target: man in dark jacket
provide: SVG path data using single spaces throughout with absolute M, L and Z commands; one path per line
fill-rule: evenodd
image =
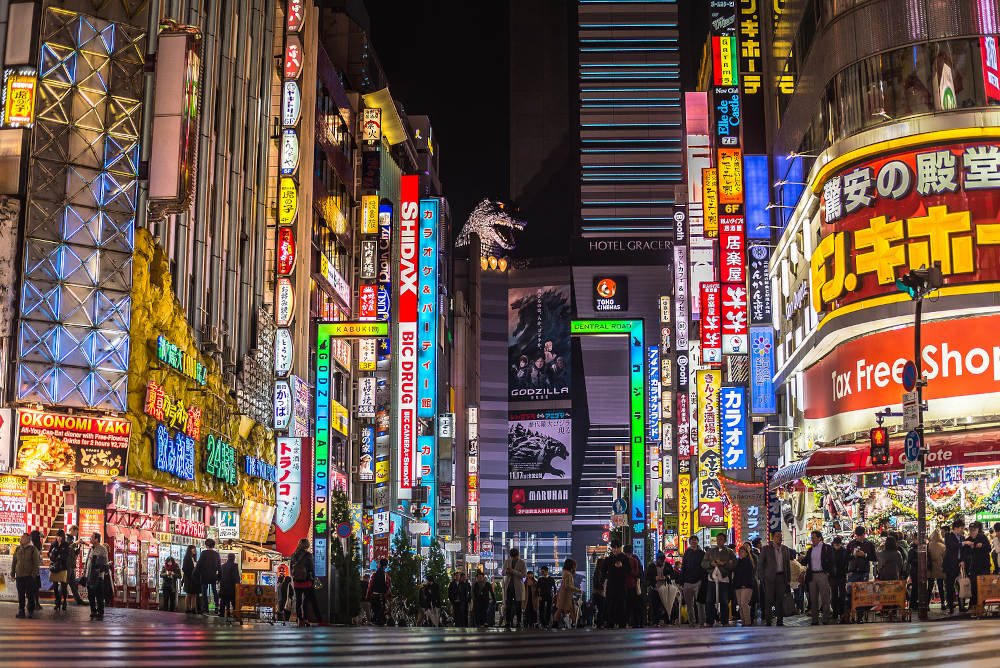
M 780 529 L 771 532 L 771 543 L 763 548 L 758 566 L 758 578 L 763 584 L 764 591 L 763 614 L 766 626 L 770 626 L 772 617 L 772 606 L 776 614 L 778 626 L 783 626 L 784 606 L 785 595 L 789 590 L 789 584 L 791 572 L 790 566 L 792 553 L 788 547 L 783 545 L 783 536 Z
M 851 583 L 869 581 L 871 572 L 871 565 L 877 563 L 877 558 L 874 544 L 866 538 L 866 530 L 864 526 L 860 525 L 855 528 L 854 537 L 847 545 L 847 598 L 848 602 L 847 609 L 850 610 L 851 590 Z
M 955 581 L 959 574 L 963 562 L 962 553 L 964 537 L 964 520 L 958 518 L 953 521 L 951 529 L 945 536 L 945 552 L 942 564 L 945 575 L 947 605 L 949 614 L 953 614 L 956 601 Z M 958 599 L 959 612 L 965 612 L 963 601 Z
M 212 600 L 218 610 L 218 583 L 220 575 L 221 565 L 219 554 L 215 549 L 215 541 L 210 538 L 206 540 L 206 547 L 199 556 L 196 569 L 202 589 L 201 602 L 201 611 L 203 615 L 207 615 L 209 610 L 208 597 L 209 587 L 212 591 Z
M 639 584 L 643 573 L 641 562 L 634 553 L 631 545 L 624 545 L 623 552 L 629 557 L 629 573 L 626 579 L 626 602 L 627 616 L 632 627 L 639 628 L 643 626 L 642 613 L 644 605 L 643 595 Z
M 832 614 L 835 619 L 843 619 L 845 614 L 845 595 L 847 564 L 847 553 L 841 536 L 835 536 L 832 542 L 832 567 L 830 573 L 831 599 Z
M 539 577 L 537 581 L 537 587 L 539 599 L 539 621 L 543 628 L 548 628 L 551 622 L 552 609 L 555 592 L 555 581 L 553 577 L 549 575 L 549 570 L 548 566 L 542 566 Z
M 665 610 L 661 599 L 656 588 L 669 583 L 673 576 L 672 569 L 666 562 L 664 552 L 658 552 L 655 561 L 651 562 L 644 572 L 645 587 L 650 603 L 650 624 L 665 624 L 669 619 L 671 611 Z
M 593 598 L 596 611 L 596 624 L 597 628 L 606 628 L 607 624 L 607 606 L 605 593 L 606 587 L 606 574 L 605 567 L 606 557 L 597 558 L 595 565 L 595 570 L 593 586 Z
M 626 628 L 628 617 L 626 605 L 626 595 L 627 581 L 631 573 L 631 559 L 622 550 L 621 540 L 615 539 L 611 544 L 612 554 L 605 558 L 604 569 L 606 580 L 606 601 L 608 609 L 607 622 L 609 627 Z
M 368 595 L 371 601 L 373 613 L 373 624 L 380 626 L 386 625 L 386 603 L 391 594 L 391 580 L 386 570 L 388 563 L 387 559 L 383 558 L 379 560 L 378 568 L 369 580 Z
M 689 625 L 696 626 L 704 622 L 704 612 L 697 600 L 701 589 L 707 576 L 702 564 L 705 553 L 699 546 L 699 539 L 693 535 L 688 542 L 688 546 L 682 558 L 681 573 L 681 579 L 684 599 L 687 610 Z
M 476 581 L 472 586 L 473 613 L 475 618 L 475 623 L 477 627 L 486 627 L 488 624 L 488 617 L 487 613 L 490 608 L 490 603 L 495 601 L 496 599 L 492 584 L 486 581 L 483 571 L 477 571 L 476 576 Z
M 88 605 L 80 595 L 78 587 L 78 579 L 76 576 L 76 571 L 77 561 L 80 554 L 79 531 L 78 527 L 75 525 L 69 528 L 66 537 L 68 552 L 68 569 L 67 576 L 69 588 L 74 598 L 77 605 Z
M 241 578 L 240 570 L 238 565 L 235 560 L 235 554 L 229 552 L 226 563 L 222 565 L 220 580 L 221 586 L 219 616 L 224 617 L 230 612 L 234 610 L 236 595 L 236 590 Z
M 468 622 L 468 599 L 463 596 L 461 585 L 461 580 L 464 572 L 456 570 L 453 574 L 453 580 L 449 583 L 448 592 L 448 598 L 451 603 L 456 627 L 465 627 Z
M 419 591 L 419 604 L 423 614 L 424 620 L 431 626 L 435 627 L 440 626 L 440 609 L 441 605 L 440 594 L 440 588 L 429 572 L 425 577 L 425 581 Z
M 805 585 L 808 589 L 812 620 L 812 625 L 818 625 L 820 612 L 822 610 L 824 624 L 830 624 L 830 598 L 831 594 L 830 577 L 833 570 L 833 548 L 824 542 L 822 532 L 814 529 L 811 533 L 812 545 L 808 548 L 804 556 L 799 561 L 806 568 Z
M 970 580 L 971 588 L 970 609 L 976 608 L 972 615 L 982 614 L 982 610 L 978 600 L 978 576 L 990 574 L 991 569 L 990 560 L 991 543 L 988 535 L 984 532 L 982 522 L 974 521 L 969 526 L 970 532 L 968 537 L 963 543 L 963 559 L 965 563 L 966 573 Z

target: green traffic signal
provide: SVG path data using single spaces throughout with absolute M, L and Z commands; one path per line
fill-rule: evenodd
M 896 289 L 909 295 L 911 299 L 916 297 L 917 292 L 917 288 L 908 284 L 909 275 L 895 279 L 895 285 Z

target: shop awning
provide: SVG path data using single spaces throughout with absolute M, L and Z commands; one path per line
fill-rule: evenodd
M 111 538 L 115 537 L 118 533 L 119 529 L 117 526 L 110 524 L 106 525 L 106 537 Z
M 156 540 L 154 536 L 150 531 L 146 530 L 139 530 L 139 540 L 142 542 L 153 542 Z
M 890 439 L 890 465 L 878 467 L 871 465 L 868 443 L 821 448 L 814 451 L 806 458 L 780 468 L 770 481 L 770 490 L 806 477 L 829 475 L 849 475 L 865 473 L 903 470 L 905 461 L 903 448 L 904 436 Z M 936 467 L 960 465 L 968 467 L 979 466 L 1000 465 L 1000 428 L 986 430 L 951 432 L 925 435 L 925 439 L 929 451 L 925 462 L 928 467 Z

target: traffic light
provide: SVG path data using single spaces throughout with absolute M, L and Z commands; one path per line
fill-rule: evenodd
M 907 293 L 912 299 L 916 299 L 923 288 L 923 280 L 916 273 L 916 271 L 912 271 L 896 279 L 895 286 L 899 291 Z
M 943 280 L 940 261 L 936 261 L 931 268 L 914 269 L 895 280 L 895 287 L 900 291 L 908 294 L 912 299 L 916 299 L 942 286 Z
M 882 427 L 878 427 L 870 430 L 870 457 L 873 466 L 884 466 L 889 464 L 890 455 L 888 433 L 886 428 Z

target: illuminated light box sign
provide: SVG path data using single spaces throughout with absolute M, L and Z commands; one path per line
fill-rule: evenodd
M 302 60 L 303 58 L 301 42 L 298 36 L 292 35 L 287 37 L 286 41 L 284 61 L 284 77 L 287 79 L 298 79 L 302 69 Z
M 627 276 L 617 276 L 605 277 L 595 276 L 593 280 L 593 307 L 595 312 L 619 312 L 628 310 L 628 287 Z
M 275 374 L 280 377 L 287 376 L 290 372 L 294 355 L 293 339 L 290 330 L 283 328 L 278 328 L 275 333 Z
M 723 387 L 720 391 L 721 432 L 722 440 L 722 468 L 726 470 L 738 470 L 747 468 L 747 441 L 746 392 L 745 387 Z
M 419 227 L 418 340 L 417 363 L 417 415 L 421 418 L 433 418 L 437 413 L 437 376 L 438 270 L 438 244 L 439 202 L 435 199 L 420 200 Z M 436 462 L 436 453 L 432 452 L 425 460 Z M 434 439 L 429 438 L 433 451 Z
M 995 216 L 1000 202 L 1000 142 L 975 142 L 946 144 L 908 151 L 881 154 L 850 168 L 827 175 L 821 174 L 812 186 L 813 193 L 822 194 L 823 234 L 811 257 L 812 305 L 817 312 L 828 312 L 869 298 L 897 293 L 894 280 L 903 273 L 940 261 L 945 286 L 1000 280 L 1000 224 Z
M 293 231 L 291 227 L 281 227 L 278 232 L 277 253 L 277 269 L 279 274 L 284 275 L 291 274 L 293 269 L 296 255 L 296 249 Z
M 376 278 L 377 274 L 377 242 L 374 240 L 362 240 L 361 245 L 360 274 L 360 278 L 364 280 L 372 280 Z
M 1 476 L 0 481 L 0 536 L 19 537 L 26 532 L 28 484 L 27 478 L 19 476 Z
M 305 12 L 304 8 L 305 4 L 305 0 L 288 0 L 286 12 L 286 32 L 291 33 L 296 33 L 300 32 L 304 24 Z
M 377 265 L 378 296 L 377 311 L 378 319 L 388 321 L 390 317 L 391 307 L 391 268 L 392 204 L 387 202 L 379 202 L 379 221 Z
M 301 108 L 301 95 L 299 86 L 296 81 L 285 81 L 283 86 L 282 105 L 282 125 L 287 127 L 296 126 L 300 118 Z
M 697 391 L 698 447 L 698 497 L 701 503 L 705 501 L 715 501 L 721 498 L 721 484 L 719 477 L 721 466 L 721 451 L 719 441 L 719 390 L 721 379 L 721 372 L 717 370 L 699 370 L 696 374 Z
M 373 426 L 362 426 L 360 430 L 360 454 L 358 468 L 358 479 L 362 482 L 373 482 L 375 479 L 375 434 Z
M 51 472 L 110 476 L 125 475 L 131 424 L 128 419 L 77 415 L 68 415 L 24 409 L 18 411 L 16 468 L 36 475 Z
M 206 440 L 205 472 L 213 477 L 232 485 L 236 484 L 238 480 L 236 457 L 236 450 L 231 444 L 210 433 Z
M 706 283 L 701 284 L 700 288 L 701 330 L 701 364 L 708 364 L 720 363 L 722 352 L 722 332 L 720 296 L 721 287 L 719 283 Z
M 315 426 L 314 471 L 313 526 L 314 542 L 327 534 L 328 526 L 329 459 L 331 399 L 330 389 L 332 368 L 330 350 L 331 337 L 327 336 L 318 336 L 317 343 L 316 366 Z
M 377 108 L 365 108 L 362 113 L 362 138 L 366 147 L 376 147 L 380 145 L 381 141 L 381 109 Z
M 340 298 L 349 309 L 351 302 L 351 290 L 350 286 L 340 273 L 328 259 L 325 255 L 320 254 L 320 275 L 323 279 Z
M 377 346 L 376 339 L 361 339 L 359 342 L 359 350 L 358 367 L 359 371 L 372 371 L 376 370 L 377 356 Z
M 917 485 L 916 477 L 907 478 L 904 471 L 886 471 L 888 472 L 867 473 L 854 476 L 857 487 L 864 488 L 893 487 L 901 485 Z M 964 465 L 954 465 L 945 467 L 925 469 L 927 473 L 927 484 L 931 485 L 955 483 L 962 482 L 964 475 Z
M 379 221 L 379 199 L 377 195 L 366 195 L 362 197 L 362 205 L 361 209 L 362 215 L 362 234 L 377 234 Z
M 363 377 L 358 379 L 358 387 L 357 416 L 362 418 L 369 417 L 375 417 L 376 413 L 376 379 L 373 377 Z
M 277 327 L 288 327 L 291 323 L 293 317 L 294 303 L 294 294 L 292 282 L 287 278 L 279 278 L 276 283 L 276 297 L 275 316 Z
M 417 480 L 417 402 L 416 389 L 418 299 L 418 200 L 419 177 L 415 175 L 402 175 L 401 180 L 401 201 L 397 283 L 399 291 L 397 319 L 398 323 L 396 353 L 396 387 L 397 395 L 396 444 L 399 460 L 399 488 L 411 489 Z
M 144 410 L 146 414 L 174 429 L 179 429 L 193 439 L 197 440 L 201 437 L 202 409 L 195 407 L 185 407 L 183 401 L 165 393 L 164 388 L 156 383 L 148 383 Z
M 244 455 L 244 473 L 249 476 L 261 479 L 270 482 L 277 482 L 277 467 L 253 456 Z
M 207 370 L 205 366 L 197 361 L 195 357 L 185 352 L 178 346 L 170 342 L 163 336 L 159 336 L 157 340 L 157 355 L 158 359 L 185 376 L 204 386 L 207 382 Z
M 276 430 L 286 430 L 290 422 L 292 414 L 292 396 L 290 384 L 285 380 L 280 380 L 275 382 L 274 391 L 274 426 Z
M 512 516 L 536 516 L 569 515 L 569 500 L 571 489 L 567 487 L 511 487 L 509 511 Z
M 295 174 L 298 168 L 300 153 L 298 137 L 295 130 L 289 128 L 282 131 L 280 174 L 284 176 L 290 176 Z
M 377 316 L 377 286 L 373 285 L 360 285 L 358 291 L 358 317 L 362 320 L 375 320 Z
M 37 79 L 35 70 L 28 68 L 12 68 L 4 71 L 1 93 L 2 97 L 0 109 L 3 110 L 2 125 L 7 127 L 16 128 L 22 127 L 29 128 L 33 126 L 37 89 Z
M 718 196 L 720 206 L 730 204 L 743 204 L 743 174 L 742 151 L 736 147 L 729 149 L 718 149 Z
M 358 322 L 340 321 L 338 322 L 329 322 L 320 324 L 321 332 L 328 337 L 346 337 L 350 338 L 357 337 L 381 337 L 388 336 L 388 323 L 384 322 Z
M 646 498 L 646 467 L 645 432 L 646 424 L 644 387 L 645 365 L 645 354 L 643 320 L 573 320 L 570 324 L 571 335 L 624 335 L 628 336 L 629 360 L 630 455 L 631 464 L 630 475 L 631 524 L 634 532 L 641 533 L 645 531 L 647 519 Z
M 714 168 L 702 168 L 702 195 L 704 222 L 704 236 L 707 238 L 715 238 L 718 234 L 718 181 L 717 170 Z
M 168 428 L 162 424 L 158 424 L 155 433 L 156 444 L 154 464 L 155 468 L 161 471 L 185 480 L 193 481 L 195 476 L 195 440 L 182 433 L 178 433 L 172 437 Z
M 182 518 L 171 518 L 172 533 L 190 537 L 203 539 L 207 537 L 207 527 L 204 523 Z
M 297 189 L 293 179 L 287 177 L 283 177 L 279 180 L 278 203 L 278 219 L 279 225 L 285 226 L 294 224 L 297 211 Z
M 774 331 L 770 326 L 750 327 L 750 368 L 751 414 L 775 414 L 777 406 L 773 381 L 774 371 L 773 355 L 774 341 Z

